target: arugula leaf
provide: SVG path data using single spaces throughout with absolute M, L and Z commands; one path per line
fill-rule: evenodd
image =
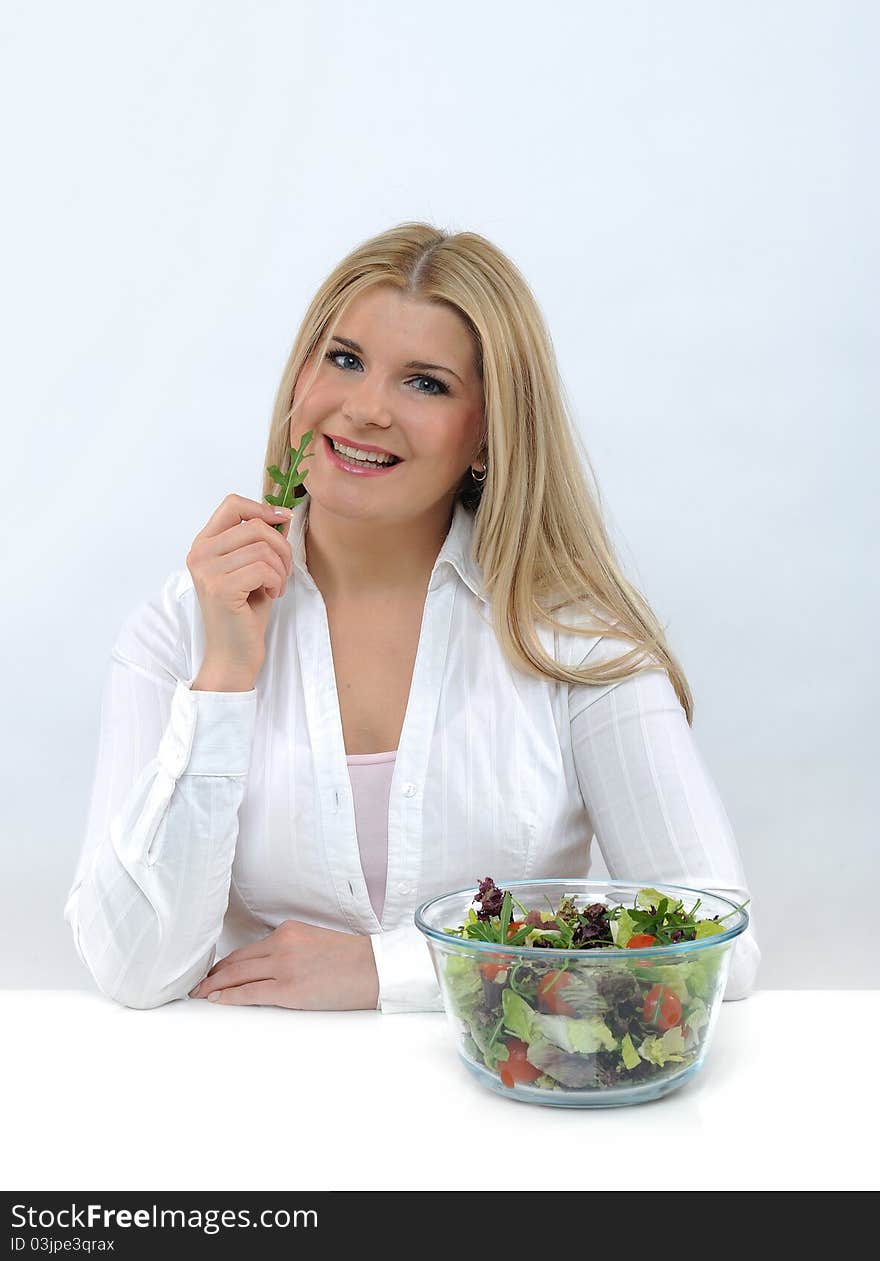
M 511 895 L 509 891 L 505 891 L 502 902 L 501 915 L 501 929 L 500 940 L 502 944 L 507 941 L 507 933 L 511 917 Z
M 302 461 L 313 457 L 313 453 L 304 456 L 305 449 L 313 437 L 313 431 L 309 430 L 303 435 L 298 449 L 290 448 L 290 470 L 285 474 L 276 465 L 268 466 L 267 471 L 281 489 L 281 494 L 263 496 L 265 500 L 275 506 L 293 508 L 301 494 L 297 495 L 297 491 L 304 481 L 308 471 L 300 472 L 300 465 Z M 276 523 L 273 527 L 283 532 L 284 523 Z
M 744 909 L 747 904 L 751 901 L 751 897 L 742 904 L 738 904 L 735 911 L 732 911 L 724 915 L 719 917 L 718 922 L 720 922 L 734 914 L 738 911 Z

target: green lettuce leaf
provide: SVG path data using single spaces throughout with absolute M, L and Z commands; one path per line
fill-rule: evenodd
M 601 1049 L 614 1050 L 618 1044 L 613 1034 L 600 1016 L 580 1018 L 540 1013 L 534 1013 L 534 1030 L 556 1046 L 568 1052 L 586 1054 L 593 1053 Z
M 695 957 L 683 964 L 686 983 L 691 995 L 708 1000 L 712 997 L 717 983 L 719 971 L 725 957 L 732 947 L 732 942 L 720 946 L 701 949 Z
M 456 1015 L 469 1021 L 477 1009 L 482 1005 L 483 999 L 482 976 L 478 965 L 463 954 L 452 954 L 447 957 L 445 965 L 445 979 L 452 1007 Z
M 682 1023 L 686 1023 L 691 1030 L 695 1033 L 707 1025 L 709 1020 L 709 1011 L 702 998 L 696 997 L 684 1009 Z
M 662 1067 L 669 1061 L 682 1061 L 684 1057 L 685 1043 L 681 1028 L 676 1025 L 671 1028 L 660 1037 L 651 1035 L 645 1038 L 640 1047 L 638 1052 L 641 1058 Z
M 683 1005 L 691 999 L 691 994 L 687 985 L 687 979 L 690 969 L 690 964 L 684 962 L 673 964 L 658 964 L 641 970 L 641 978 L 644 982 L 659 983 L 669 988 Z
M 615 943 L 618 948 L 625 948 L 629 940 L 637 930 L 635 922 L 625 908 L 621 910 L 619 917 L 616 922 L 617 928 Z
M 539 1034 L 535 1022 L 537 1014 L 521 996 L 510 988 L 504 988 L 501 995 L 502 1007 L 505 1017 L 505 1025 L 508 1030 L 523 1041 L 529 1043 Z
M 639 891 L 636 898 L 636 904 L 643 909 L 648 910 L 652 907 L 658 907 L 663 896 L 656 889 L 650 888 L 644 888 Z
M 622 1060 L 626 1069 L 631 1069 L 637 1066 L 640 1062 L 640 1057 L 633 1044 L 629 1032 L 622 1038 L 621 1045 Z
M 506 1028 L 516 1036 L 528 1043 L 542 1037 L 557 1047 L 569 1053 L 591 1054 L 601 1049 L 615 1050 L 618 1041 L 600 1016 L 572 1017 L 535 1012 L 522 997 L 510 989 L 504 989 L 501 996 Z

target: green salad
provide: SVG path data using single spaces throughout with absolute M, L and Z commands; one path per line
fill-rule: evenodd
M 600 1089 L 678 1074 L 699 1058 L 725 950 L 704 948 L 687 957 L 668 956 L 665 961 L 615 959 L 592 968 L 578 960 L 526 957 L 450 951 L 443 960 L 448 1003 L 461 1021 L 465 1055 L 498 1076 L 507 1088 L 521 1083 L 549 1090 Z M 690 910 L 650 888 L 640 889 L 631 907 L 598 902 L 579 907 L 574 896 L 563 897 L 556 908 L 528 909 L 487 877 L 480 882 L 465 924 L 442 930 L 448 935 L 500 945 L 591 951 L 649 948 L 705 938 L 725 931 L 724 916 L 698 919 L 699 897 Z

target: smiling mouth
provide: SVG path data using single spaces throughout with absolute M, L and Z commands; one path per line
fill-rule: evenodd
M 353 447 L 342 447 L 334 442 L 330 436 L 325 434 L 324 437 L 329 449 L 337 459 L 358 468 L 369 470 L 386 470 L 404 462 L 400 457 L 394 456 L 378 458 L 371 458 L 369 453 L 364 451 L 360 457 L 352 453 L 361 449 Z

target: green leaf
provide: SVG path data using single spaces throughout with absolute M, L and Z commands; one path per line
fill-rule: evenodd
M 294 508 L 297 500 L 296 489 L 302 485 L 307 475 L 307 470 L 301 470 L 300 466 L 303 461 L 312 457 L 314 453 L 304 454 L 306 448 L 313 436 L 313 431 L 309 430 L 303 435 L 298 448 L 290 447 L 290 469 L 286 474 L 276 465 L 269 466 L 266 471 L 281 488 L 280 495 L 264 496 L 265 500 L 275 506 Z M 285 523 L 276 523 L 274 528 L 283 531 Z
M 725 931 L 719 922 L 712 920 L 703 920 L 696 924 L 695 934 L 697 939 L 699 939 L 716 934 L 721 933 Z
M 658 907 L 661 899 L 661 896 L 657 890 L 652 888 L 643 888 L 638 893 L 636 899 L 637 905 L 646 909 L 650 912 L 651 906 Z
M 482 977 L 479 968 L 465 955 L 456 953 L 447 957 L 444 972 L 448 996 L 454 1012 L 463 1019 L 470 1020 L 479 1008 L 483 1000 Z
M 742 904 L 738 904 L 736 910 L 719 917 L 719 922 L 727 918 L 741 910 L 745 908 L 751 900 L 751 897 Z
M 513 1034 L 528 1043 L 534 1037 L 536 1013 L 520 995 L 509 988 L 504 988 L 501 995 L 503 1013 L 507 1029 Z
M 616 944 L 617 948 L 624 948 L 634 933 L 637 922 L 633 917 L 634 912 L 623 907 L 618 920 L 618 932 Z
M 507 933 L 511 917 L 511 895 L 509 891 L 506 891 L 503 896 L 501 914 L 501 935 L 500 939 L 503 944 L 507 939 Z
M 632 1069 L 640 1064 L 640 1057 L 633 1044 L 630 1034 L 628 1032 L 623 1038 L 621 1042 L 621 1050 L 623 1065 L 628 1069 Z
M 674 1026 L 660 1037 L 651 1035 L 644 1039 L 639 1049 L 640 1057 L 662 1068 L 667 1061 L 680 1061 L 684 1059 L 683 1053 L 685 1049 L 683 1033 L 679 1026 Z
M 569 1053 L 593 1053 L 601 1049 L 614 1050 L 619 1044 L 601 1016 L 592 1016 L 580 1018 L 534 1012 L 532 1016 L 532 1035 L 539 1033 L 550 1042 Z
M 486 1028 L 475 1020 L 470 1023 L 470 1033 L 479 1048 L 487 1067 L 496 1072 L 498 1063 L 509 1059 L 509 1051 L 505 1043 L 497 1037 L 505 1020 L 502 1013 L 491 1034 L 487 1036 Z

